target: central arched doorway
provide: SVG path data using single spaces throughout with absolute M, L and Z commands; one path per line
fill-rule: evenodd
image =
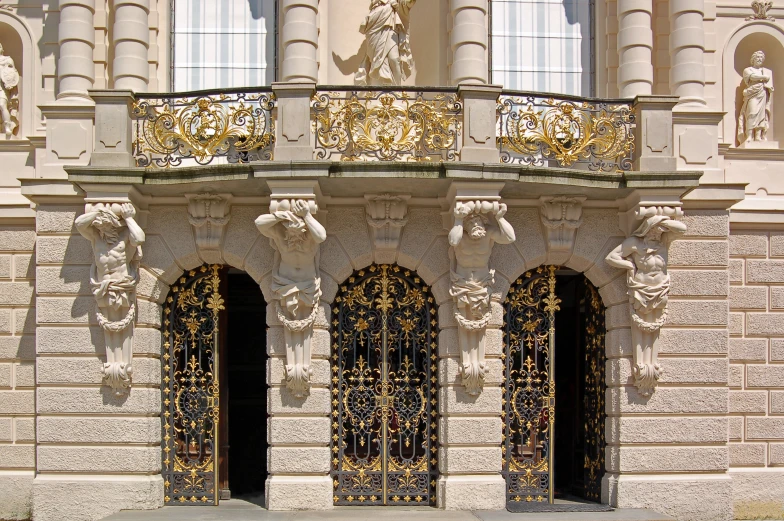
M 605 333 L 605 309 L 597 290 L 583 274 L 553 266 L 541 266 L 524 274 L 513 283 L 504 304 L 505 387 L 504 392 L 504 456 L 503 471 L 507 486 L 507 501 L 512 511 L 526 510 L 525 504 L 553 503 L 556 498 L 579 498 L 598 503 L 601 498 L 601 482 L 605 468 Z
M 162 474 L 164 478 L 165 505 L 217 504 L 219 500 L 240 497 L 262 505 L 267 466 L 266 359 L 266 305 L 258 284 L 243 271 L 218 265 L 204 265 L 196 269 L 187 271 L 172 285 L 163 310 L 162 396 L 163 400 L 162 427 Z
M 340 288 L 332 309 L 332 470 L 335 505 L 435 505 L 438 461 L 437 426 L 437 346 L 438 336 L 436 304 L 428 286 L 414 273 L 396 265 L 373 265 L 354 273 Z

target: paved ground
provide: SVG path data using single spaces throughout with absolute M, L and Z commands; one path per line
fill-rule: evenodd
M 108 517 L 103 521 L 395 521 L 405 518 L 406 521 L 673 521 L 672 518 L 646 510 L 632 509 L 621 509 L 608 513 L 555 513 L 513 514 L 506 511 L 486 511 L 464 512 L 448 511 L 419 507 L 392 507 L 386 508 L 338 507 L 331 511 L 315 512 L 269 512 L 250 502 L 235 499 L 223 502 L 217 507 L 168 507 L 153 511 L 127 511 Z

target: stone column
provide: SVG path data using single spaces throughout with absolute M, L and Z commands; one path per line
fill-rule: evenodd
M 705 0 L 670 0 L 669 6 L 670 10 L 670 57 L 671 61 L 670 74 L 670 93 L 680 97 L 679 105 L 696 106 L 705 106 L 705 69 L 703 56 L 705 51 L 704 32 L 703 24 L 705 4 Z
M 450 85 L 457 85 L 462 83 L 477 84 L 484 84 L 488 82 L 488 0 L 450 0 L 450 11 L 453 21 L 450 42 L 452 53 L 452 64 L 450 70 Z
M 282 0 L 280 9 L 282 13 L 281 44 L 283 59 L 281 67 L 281 82 L 301 82 L 318 83 L 318 63 L 317 59 L 318 37 L 318 0 Z
M 648 95 L 652 94 L 653 76 L 652 53 L 653 42 L 652 19 L 652 0 L 618 0 L 617 4 L 618 28 L 617 44 L 619 57 L 618 76 L 618 85 L 621 97 L 630 98 L 641 95 Z
M 149 80 L 149 65 L 148 56 L 150 44 L 149 39 L 149 0 L 115 0 L 114 5 L 115 19 L 113 29 L 113 37 L 112 44 L 114 49 L 113 70 L 113 88 L 138 92 L 146 92 Z
M 59 85 L 59 92 L 56 99 L 73 98 L 82 98 L 89 99 L 88 89 L 92 88 L 94 80 L 94 71 L 93 52 L 95 45 L 95 37 L 94 22 L 95 0 L 60 0 L 60 18 L 58 28 L 58 42 L 60 49 L 60 54 L 57 66 Z

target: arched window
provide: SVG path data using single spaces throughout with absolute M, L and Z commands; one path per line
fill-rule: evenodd
M 586 96 L 593 94 L 594 18 L 594 0 L 491 0 L 491 71 L 492 83 L 502 85 L 508 89 L 559 93 Z
M 171 29 L 172 90 L 177 91 L 270 85 L 274 81 L 276 73 L 276 0 L 172 0 Z

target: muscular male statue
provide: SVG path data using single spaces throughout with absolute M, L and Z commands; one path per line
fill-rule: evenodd
M 129 388 L 132 374 L 132 342 L 136 300 L 135 290 L 139 279 L 139 264 L 142 255 L 141 246 L 145 240 L 145 234 L 135 220 L 136 210 L 131 203 L 99 205 L 87 204 L 86 213 L 76 219 L 75 224 L 78 231 L 91 242 L 94 254 L 94 262 L 91 269 L 91 288 L 98 307 L 98 320 L 105 333 L 107 360 L 103 368 L 104 379 L 118 394 Z
M 312 216 L 310 202 L 303 200 L 281 200 L 275 212 L 259 216 L 255 222 L 260 233 L 270 238 L 276 252 L 273 271 L 272 290 L 277 301 L 278 318 L 283 322 L 286 347 L 286 374 L 287 386 L 297 398 L 308 394 L 312 369 L 310 368 L 312 327 L 321 294 L 319 270 L 319 245 L 326 240 L 326 229 Z
M 452 285 L 450 291 L 456 306 L 455 317 L 459 325 L 459 343 L 461 354 L 461 377 L 467 392 L 476 396 L 481 390 L 487 369 L 485 359 L 485 330 L 490 317 L 490 287 L 494 282 L 494 270 L 489 268 L 489 261 L 494 243 L 509 244 L 515 241 L 515 233 L 510 223 L 504 219 L 508 207 L 503 203 L 484 201 L 462 203 L 457 202 L 454 212 L 454 225 L 449 234 Z M 492 215 L 497 223 L 491 224 L 488 215 Z
M 633 234 L 607 256 L 606 261 L 612 266 L 627 270 L 627 283 L 629 299 L 632 309 L 632 341 L 635 347 L 633 372 L 636 386 L 644 396 L 650 395 L 662 373 L 658 360 L 658 348 L 656 344 L 660 328 L 666 323 L 670 276 L 667 270 L 669 244 L 677 235 L 686 232 L 686 225 L 665 215 L 653 215 L 646 218 Z

